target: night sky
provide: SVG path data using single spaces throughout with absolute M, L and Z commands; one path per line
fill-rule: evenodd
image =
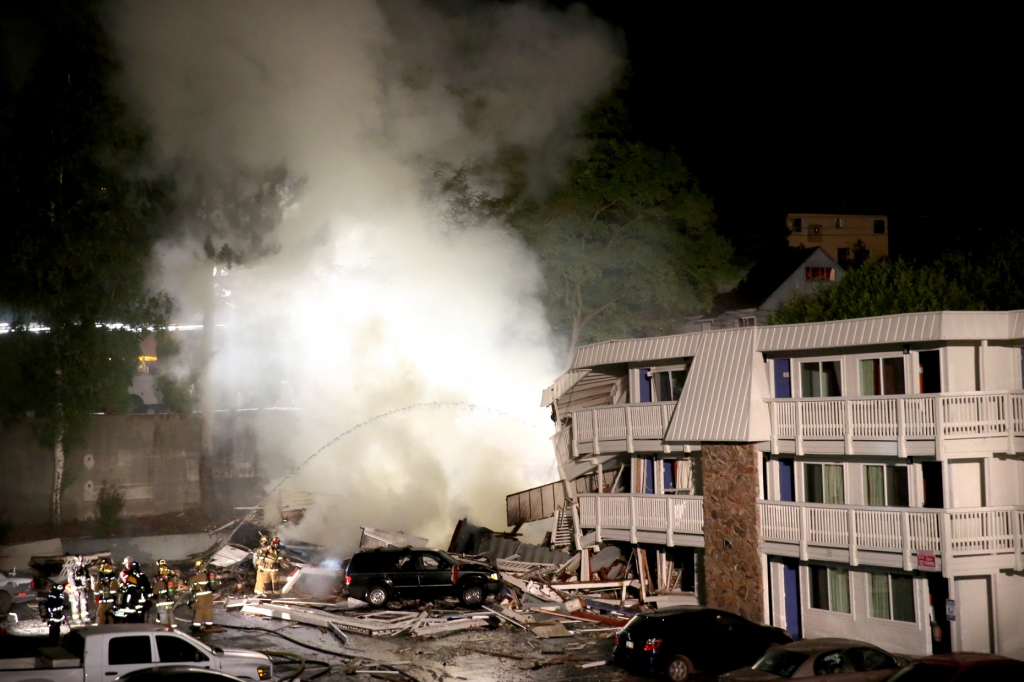
M 626 97 L 636 136 L 653 145 L 674 147 L 716 202 L 720 230 L 732 239 L 739 252 L 757 256 L 785 240 L 784 217 L 787 212 L 887 213 L 891 218 L 891 253 L 922 263 L 949 250 L 971 250 L 981 238 L 1020 221 L 1007 207 L 1016 192 L 1018 172 L 1010 157 L 1018 143 L 1010 101 L 1021 80 L 1010 54 L 1011 44 L 1000 39 L 1002 18 L 957 15 L 901 17 L 888 13 L 864 14 L 853 4 L 846 15 L 810 13 L 783 15 L 775 4 L 751 13 L 748 7 L 713 12 L 693 3 L 643 3 L 587 0 L 592 10 L 622 30 L 634 74 Z

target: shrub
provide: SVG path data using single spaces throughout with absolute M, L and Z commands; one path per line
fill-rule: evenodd
M 104 481 L 98 494 L 96 502 L 97 512 L 97 529 L 100 535 L 110 535 L 119 528 L 121 515 L 125 505 L 124 493 L 118 485 Z

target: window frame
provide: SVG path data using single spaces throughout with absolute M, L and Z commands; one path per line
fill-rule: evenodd
M 849 493 L 849 479 L 847 462 L 807 462 L 803 462 L 802 481 L 802 503 L 821 504 L 836 506 L 843 506 L 847 505 L 850 498 Z M 822 467 L 822 474 L 821 478 L 822 484 L 822 498 L 824 501 L 825 493 L 825 466 L 835 466 L 840 467 L 843 479 L 843 502 L 838 503 L 828 502 L 813 502 L 807 499 L 808 486 L 809 484 L 808 467 L 817 466 Z
M 865 571 L 868 603 L 867 615 L 869 619 L 897 623 L 904 623 L 917 626 L 918 620 L 918 600 L 913 576 L 875 571 Z M 893 577 L 903 578 L 911 581 L 911 587 L 910 592 L 912 604 L 911 612 L 914 618 L 913 620 L 908 620 L 896 618 L 893 585 Z M 885 576 L 886 592 L 889 616 L 881 616 L 873 614 L 872 584 L 872 577 L 878 577 Z
M 688 378 L 688 374 L 692 366 L 692 362 L 678 363 L 672 365 L 658 366 L 652 366 L 647 369 L 648 378 L 650 379 L 652 398 L 651 403 L 670 402 L 678 402 L 682 391 Z M 654 376 L 655 374 L 664 373 L 669 373 L 669 378 L 670 390 L 672 386 L 671 372 L 683 372 L 683 378 L 679 397 L 671 398 L 668 400 L 661 400 L 659 388 Z M 660 400 L 653 400 L 656 395 Z
M 159 653 L 154 651 L 155 647 L 154 638 L 148 633 L 143 634 L 135 633 L 129 633 L 121 634 L 119 633 L 109 638 L 106 643 L 106 661 L 108 666 L 141 666 L 152 665 L 155 659 L 159 658 Z M 112 661 L 111 650 L 114 642 L 123 639 L 147 639 L 149 646 L 149 658 L 147 661 L 132 662 L 118 662 L 116 663 Z
M 803 358 L 799 357 L 790 358 L 790 371 L 791 393 L 797 393 L 797 387 L 800 399 L 838 398 L 845 397 L 844 386 L 845 363 L 844 356 L 838 355 L 831 356 L 819 356 Z M 820 365 L 827 362 L 838 363 L 839 396 L 803 396 L 803 364 L 817 363 Z M 819 368 L 820 375 L 824 377 L 824 373 Z M 794 378 L 794 363 L 797 367 Z M 819 392 L 821 387 L 819 382 Z
M 857 392 L 857 398 L 883 398 L 889 396 L 898 396 L 913 395 L 908 389 L 912 387 L 912 382 L 907 378 L 908 364 L 913 364 L 906 359 L 911 356 L 899 351 L 858 355 L 854 356 L 856 370 Z M 903 370 L 903 393 L 885 393 L 885 386 L 884 359 L 902 358 Z M 882 384 L 880 394 L 865 394 L 862 378 L 861 363 L 870 360 L 879 361 L 879 377 Z
M 862 481 L 862 495 L 863 505 L 878 508 L 892 508 L 897 509 L 910 507 L 910 466 L 905 464 L 879 463 L 862 463 L 863 472 Z M 906 507 L 889 503 L 894 496 L 891 486 L 891 480 L 890 471 L 898 468 L 906 469 L 905 473 L 907 484 L 906 494 L 908 503 Z M 882 469 L 883 499 L 884 505 L 873 505 L 869 502 L 868 467 L 878 467 Z
M 827 266 L 805 266 L 805 281 L 812 282 L 835 282 L 835 268 Z M 822 276 L 815 276 L 820 274 Z
M 805 575 L 807 588 L 806 601 L 808 608 L 833 614 L 854 618 L 854 602 L 852 596 L 850 569 L 829 566 L 807 565 Z M 840 611 L 833 608 L 832 600 L 833 576 L 843 571 L 846 575 L 846 600 L 849 611 Z M 826 588 L 825 595 L 828 602 L 825 609 L 814 605 L 813 573 L 814 569 L 826 571 Z

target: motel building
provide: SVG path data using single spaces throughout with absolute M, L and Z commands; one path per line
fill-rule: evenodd
M 553 440 L 561 481 L 507 497 L 509 525 L 551 517 L 553 542 L 584 550 L 583 568 L 594 550 L 614 544 L 642 570 L 647 601 L 704 604 L 784 628 L 797 637 L 846 637 L 869 641 L 897 653 L 921 655 L 953 650 L 989 652 L 1024 659 L 1024 383 L 1024 311 L 919 313 L 820 323 L 723 329 L 662 337 L 605 342 L 579 348 L 571 368 L 542 394 L 557 426 Z

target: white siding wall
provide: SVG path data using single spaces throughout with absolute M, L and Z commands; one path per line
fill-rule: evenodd
M 1021 477 L 1024 470 L 1024 463 L 1021 456 L 1010 457 L 1000 456 L 994 456 L 990 462 L 989 495 L 989 506 L 1012 506 L 1024 504 L 1024 497 L 1021 493 Z
M 944 349 L 945 361 L 942 368 L 943 378 L 943 390 L 950 393 L 977 391 L 976 360 L 977 346 L 949 346 Z
M 969 460 L 950 460 L 948 464 L 949 468 L 950 487 L 952 499 L 952 508 L 972 508 L 986 506 L 986 493 L 984 483 L 984 461 L 977 459 Z
M 913 623 L 878 619 L 869 617 L 868 573 L 862 571 L 850 570 L 851 615 L 810 608 L 809 573 L 807 567 L 801 567 L 803 634 L 804 638 L 823 637 L 838 637 L 855 639 L 869 642 L 894 653 L 924 655 L 930 653 L 930 627 L 927 609 L 928 605 L 927 581 L 919 578 L 914 580 L 917 622 Z
M 1021 349 L 1004 346 L 997 346 L 989 345 L 985 350 L 985 390 L 1019 390 L 1021 386 Z
M 996 590 L 997 646 L 996 650 L 998 654 L 1018 659 L 1024 660 L 1024 600 L 1024 575 L 1020 574 L 995 573 Z

